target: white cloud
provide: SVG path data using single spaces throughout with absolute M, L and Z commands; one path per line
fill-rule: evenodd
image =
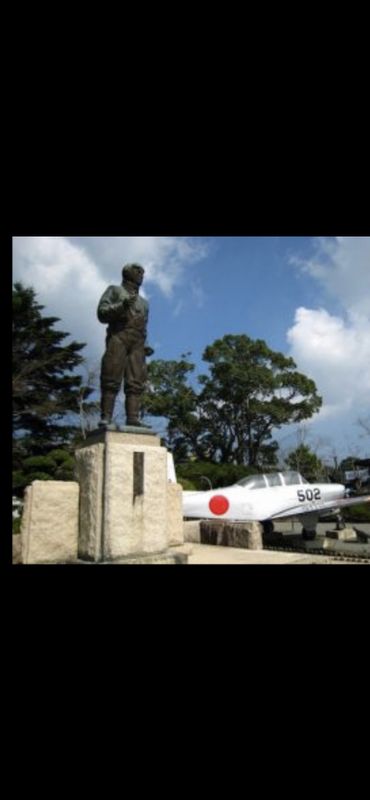
M 291 349 L 291 353 L 299 368 L 315 380 L 319 390 L 323 395 L 326 406 L 348 408 L 358 403 L 361 405 L 370 399 L 370 324 L 347 322 L 341 318 L 330 314 L 325 309 L 313 310 L 300 307 L 296 312 L 294 325 L 288 332 L 287 336 Z M 328 413 L 327 407 L 324 413 Z
M 306 260 L 294 256 L 291 261 L 313 277 L 317 279 L 330 295 L 340 302 L 345 310 L 349 315 L 370 317 L 370 237 L 337 237 L 333 238 L 319 238 L 315 240 L 316 251 L 313 257 Z
M 99 299 L 109 284 L 120 284 L 123 264 L 133 261 L 141 263 L 146 269 L 144 294 L 150 291 L 150 284 L 156 285 L 167 298 L 172 296 L 185 279 L 188 266 L 195 264 L 207 255 L 208 249 L 205 240 L 169 237 L 13 237 L 13 279 L 33 287 L 37 294 L 37 301 L 45 306 L 45 312 L 61 319 L 60 328 L 71 332 L 72 338 L 88 343 L 84 353 L 93 362 L 100 360 L 104 347 L 105 327 L 97 324 L 96 311 Z
M 13 281 L 20 281 L 26 286 L 31 286 L 35 289 L 37 302 L 45 306 L 45 314 L 56 316 L 62 321 L 57 324 L 60 330 L 69 331 L 73 339 L 88 343 L 89 347 L 82 352 L 94 361 L 98 359 L 98 355 L 102 350 L 104 342 L 104 330 L 96 322 L 96 311 L 98 299 L 106 287 L 106 283 L 93 260 L 81 249 L 62 237 L 13 237 Z
M 318 420 L 337 419 L 339 431 L 341 423 L 352 419 L 352 423 L 369 409 L 370 401 L 370 237 L 337 237 L 332 239 L 316 239 L 316 254 L 310 261 L 296 258 L 290 260 L 318 281 L 321 287 L 326 290 L 329 304 L 330 298 L 335 299 L 339 313 L 333 313 L 323 308 L 316 309 L 301 307 L 297 309 L 293 325 L 288 331 L 287 336 L 292 355 L 300 371 L 313 378 L 324 401 Z
M 187 266 L 203 259 L 208 254 L 208 248 L 205 242 L 197 238 L 192 239 L 172 237 L 71 237 L 70 241 L 84 249 L 97 263 L 101 272 L 113 283 L 117 283 L 117 278 L 124 264 L 133 261 L 141 263 L 146 269 L 145 284 L 156 284 L 165 296 L 170 297 L 176 288 L 184 279 Z
M 46 293 L 54 296 L 67 281 L 71 280 L 77 283 L 87 285 L 91 282 L 99 279 L 98 271 L 95 265 L 83 251 L 70 244 L 67 240 L 61 237 L 13 237 L 13 255 L 15 272 L 18 279 L 28 282 L 31 281 Z

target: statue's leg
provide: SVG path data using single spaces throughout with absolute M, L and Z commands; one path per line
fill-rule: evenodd
M 126 345 L 118 333 L 107 337 L 107 342 L 106 351 L 102 359 L 101 372 L 101 420 L 100 425 L 104 427 L 112 422 L 116 397 L 122 383 L 127 353 L 126 352 Z
M 146 374 L 145 367 L 144 342 L 140 340 L 132 346 L 128 354 L 127 359 L 124 380 L 126 414 L 127 420 L 127 425 L 144 426 L 140 419 L 140 414 Z
M 130 426 L 141 426 L 140 415 L 140 411 L 141 399 L 140 395 L 130 394 L 126 395 L 125 403 L 126 415 L 126 424 Z
M 102 389 L 101 396 L 101 418 L 99 424 L 100 427 L 105 427 L 111 424 L 113 416 L 116 397 L 116 392 L 109 392 Z

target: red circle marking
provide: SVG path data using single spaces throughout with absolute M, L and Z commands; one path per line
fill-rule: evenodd
M 212 513 L 216 515 L 221 515 L 225 514 L 228 510 L 230 505 L 228 500 L 225 496 L 219 495 L 215 495 L 217 496 L 213 496 L 209 502 L 209 507 Z

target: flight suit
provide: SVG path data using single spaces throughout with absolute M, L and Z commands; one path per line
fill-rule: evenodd
M 108 324 L 106 343 L 106 350 L 101 363 L 101 399 L 102 421 L 110 422 L 112 418 L 115 400 L 123 380 L 126 400 L 127 424 L 139 424 L 140 399 L 143 392 L 146 379 L 145 348 L 149 310 L 148 302 L 137 293 L 130 292 L 123 286 L 109 286 L 101 299 L 98 308 L 98 318 L 101 323 Z

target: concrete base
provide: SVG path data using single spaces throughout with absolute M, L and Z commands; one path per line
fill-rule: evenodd
M 152 554 L 148 555 L 143 554 L 133 557 L 128 557 L 112 560 L 99 562 L 99 565 L 147 565 L 170 564 L 179 564 L 186 565 L 188 562 L 188 554 L 184 553 L 177 553 L 167 552 L 165 553 Z M 96 564 L 96 562 L 79 560 L 78 565 L 89 565 Z
M 175 483 L 169 483 L 167 475 L 167 449 L 160 446 L 160 439 L 149 429 L 127 427 L 125 431 L 100 429 L 92 433 L 76 453 L 76 482 L 35 481 L 26 492 L 20 535 L 14 543 L 13 563 L 36 564 L 97 563 L 187 563 L 187 553 L 174 551 L 173 547 L 181 547 L 184 543 L 182 511 L 182 488 Z
M 305 566 L 314 565 L 323 565 L 327 564 L 344 566 L 346 562 L 341 561 L 329 554 L 323 555 L 300 554 L 291 552 L 280 552 L 269 550 L 251 550 L 243 548 L 211 546 L 199 544 L 193 544 L 193 552 L 189 557 L 189 565 L 251 565 L 255 566 L 268 565 L 301 565 Z M 355 562 L 348 562 L 351 566 Z
M 226 546 L 256 550 L 263 549 L 262 526 L 259 522 L 229 522 L 217 520 L 203 520 L 200 524 L 200 540 L 202 544 L 211 544 L 221 546 Z
M 326 538 L 346 542 L 357 541 L 358 539 L 356 532 L 353 528 L 347 527 L 342 529 L 327 531 L 326 534 Z
M 314 552 L 318 549 L 324 550 L 327 555 L 346 554 L 351 555 L 370 556 L 370 544 L 364 544 L 359 538 L 355 541 L 342 541 L 334 539 L 324 535 L 323 537 L 322 535 L 317 537 L 315 541 L 303 542 L 304 550 L 308 553 Z
M 324 537 L 322 544 L 322 548 L 329 553 L 331 552 L 336 553 L 342 553 L 350 555 L 370 556 L 370 544 L 364 544 L 358 541 L 340 541 Z
M 183 543 L 181 488 L 168 482 L 167 471 L 167 449 L 160 446 L 160 439 L 149 429 L 138 428 L 134 430 L 128 427 L 125 431 L 111 431 L 104 428 L 94 432 L 76 452 L 77 475 L 80 486 L 80 523 L 78 556 L 80 560 L 98 563 L 125 561 L 163 553 L 167 556 L 168 546 Z

